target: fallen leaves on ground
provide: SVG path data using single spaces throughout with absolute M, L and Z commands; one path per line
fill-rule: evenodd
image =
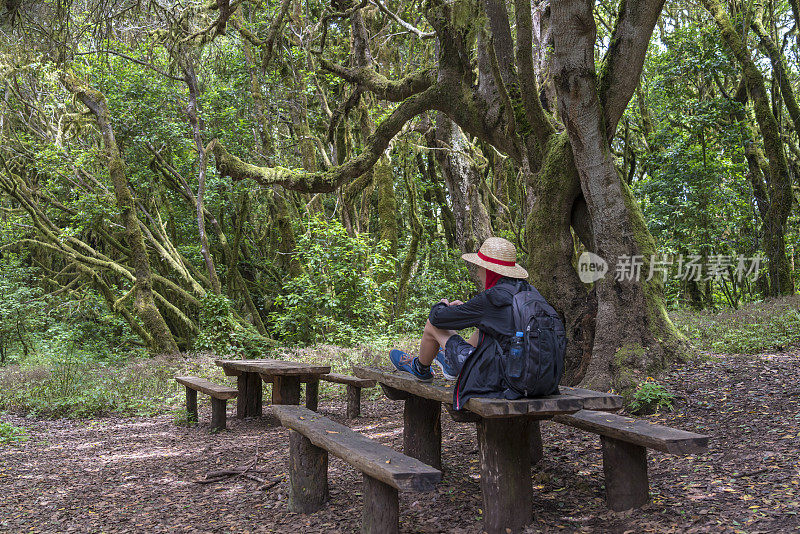
M 0 530 L 46 532 L 255 532 L 352 533 L 361 530 L 361 474 L 336 458 L 330 458 L 329 477 L 331 500 L 322 510 L 310 515 L 288 513 L 286 472 L 288 436 L 285 429 L 268 424 L 269 418 L 241 420 L 230 417 L 228 432 L 208 433 L 209 408 L 201 399 L 201 425 L 190 428 L 175 426 L 172 416 L 86 420 L 40 420 L 3 415 L 2 420 L 28 428 L 30 441 L 0 447 Z M 526 532 L 702 533 L 707 532 L 787 532 L 800 529 L 800 464 L 797 459 L 800 442 L 800 350 L 754 356 L 716 355 L 677 367 L 663 381 L 679 398 L 674 412 L 646 416 L 647 420 L 713 436 L 707 454 L 684 457 L 648 452 L 652 502 L 638 510 L 616 513 L 605 508 L 601 452 L 599 437 L 553 423 L 542 423 L 545 458 L 533 469 L 534 520 Z M 433 493 L 400 494 L 401 532 L 472 534 L 481 533 L 482 505 L 474 425 L 454 422 L 442 415 L 444 480 Z M 319 412 L 402 451 L 402 403 L 385 400 L 363 401 L 364 418 L 344 420 L 345 404 L 337 399 L 322 399 Z M 209 471 L 247 467 L 252 477 L 231 476 L 209 484 L 197 484 Z M 261 491 L 261 478 L 280 481 Z

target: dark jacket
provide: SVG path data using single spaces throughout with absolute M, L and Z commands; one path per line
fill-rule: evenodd
M 532 286 L 524 280 L 502 277 L 493 287 L 480 293 L 466 303 L 454 306 L 438 303 L 432 307 L 429 318 L 433 326 L 444 329 L 458 330 L 470 327 L 477 327 L 481 333 L 480 341 L 476 349 L 465 361 L 457 380 L 454 395 L 453 405 L 456 410 L 460 410 L 469 398 L 476 397 L 518 399 L 522 396 L 509 388 L 504 379 L 505 358 L 512 338 L 515 334 L 512 307 L 513 296 L 518 292 L 530 290 Z

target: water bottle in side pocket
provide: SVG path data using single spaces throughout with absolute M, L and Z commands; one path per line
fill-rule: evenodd
M 524 364 L 524 336 L 523 332 L 517 332 L 511 343 L 509 352 L 509 356 L 507 364 L 507 373 L 510 378 L 518 378 L 522 375 Z

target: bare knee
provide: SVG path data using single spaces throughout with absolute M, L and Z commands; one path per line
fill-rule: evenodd
M 454 331 L 442 329 L 434 326 L 429 320 L 427 320 L 423 332 L 423 337 L 427 336 L 434 339 L 443 347 L 448 339 L 455 333 Z
M 434 326 L 430 321 L 431 320 L 427 320 L 424 328 L 423 333 L 437 338 L 442 335 L 447 333 L 447 331 Z
M 423 338 L 436 339 L 437 337 L 437 328 L 432 325 L 429 320 L 427 320 L 423 332 Z

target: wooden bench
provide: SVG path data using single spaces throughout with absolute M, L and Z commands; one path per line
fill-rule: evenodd
M 542 449 L 539 423 L 556 415 L 569 414 L 585 409 L 612 410 L 622 407 L 622 398 L 616 395 L 576 388 L 561 388 L 560 395 L 512 400 L 487 398 L 470 398 L 459 412 L 448 410 L 457 422 L 475 422 L 480 465 L 480 485 L 483 498 L 483 530 L 491 534 L 506 534 L 509 528 L 513 533 L 520 531 L 533 520 L 533 488 L 531 482 L 531 462 L 542 455 Z M 377 380 L 388 399 L 404 401 L 403 452 L 439 470 L 442 465 L 442 427 L 441 422 L 442 404 L 452 407 L 454 383 L 436 379 L 431 383 L 422 383 L 406 372 L 390 371 L 373 367 L 355 367 L 352 372 L 358 377 Z
M 282 405 L 273 407 L 273 412 L 285 427 L 290 428 L 289 477 L 290 484 L 288 504 L 290 511 L 298 513 L 310 513 L 320 509 L 329 498 L 327 477 L 328 451 L 362 472 L 364 484 L 363 494 L 364 502 L 362 522 L 362 534 L 391 534 L 399 532 L 399 512 L 398 491 L 420 492 L 432 490 L 441 479 L 441 471 L 396 451 L 302 406 Z
M 332 373 L 319 376 L 321 380 L 333 383 L 343 384 L 347 386 L 347 408 L 346 417 L 349 419 L 357 418 L 361 412 L 361 388 L 371 388 L 376 386 L 376 381 L 371 379 L 367 379 Z M 316 403 L 309 403 L 310 396 L 309 395 L 310 390 L 307 387 L 306 394 L 306 404 L 308 408 L 316 411 Z
M 197 391 L 207 394 L 211 396 L 212 414 L 211 426 L 212 430 L 220 430 L 226 428 L 226 416 L 227 400 L 238 396 L 238 392 L 236 389 L 216 384 L 202 378 L 190 376 L 175 376 L 177 382 L 185 386 L 186 390 L 186 399 L 187 419 L 192 422 L 198 422 L 197 399 Z
M 649 486 L 647 466 L 647 448 L 671 454 L 682 455 L 707 452 L 709 437 L 641 420 L 610 413 L 584 409 L 573 414 L 554 416 L 553 421 L 601 435 L 607 506 L 616 512 L 642 506 L 649 500 Z

